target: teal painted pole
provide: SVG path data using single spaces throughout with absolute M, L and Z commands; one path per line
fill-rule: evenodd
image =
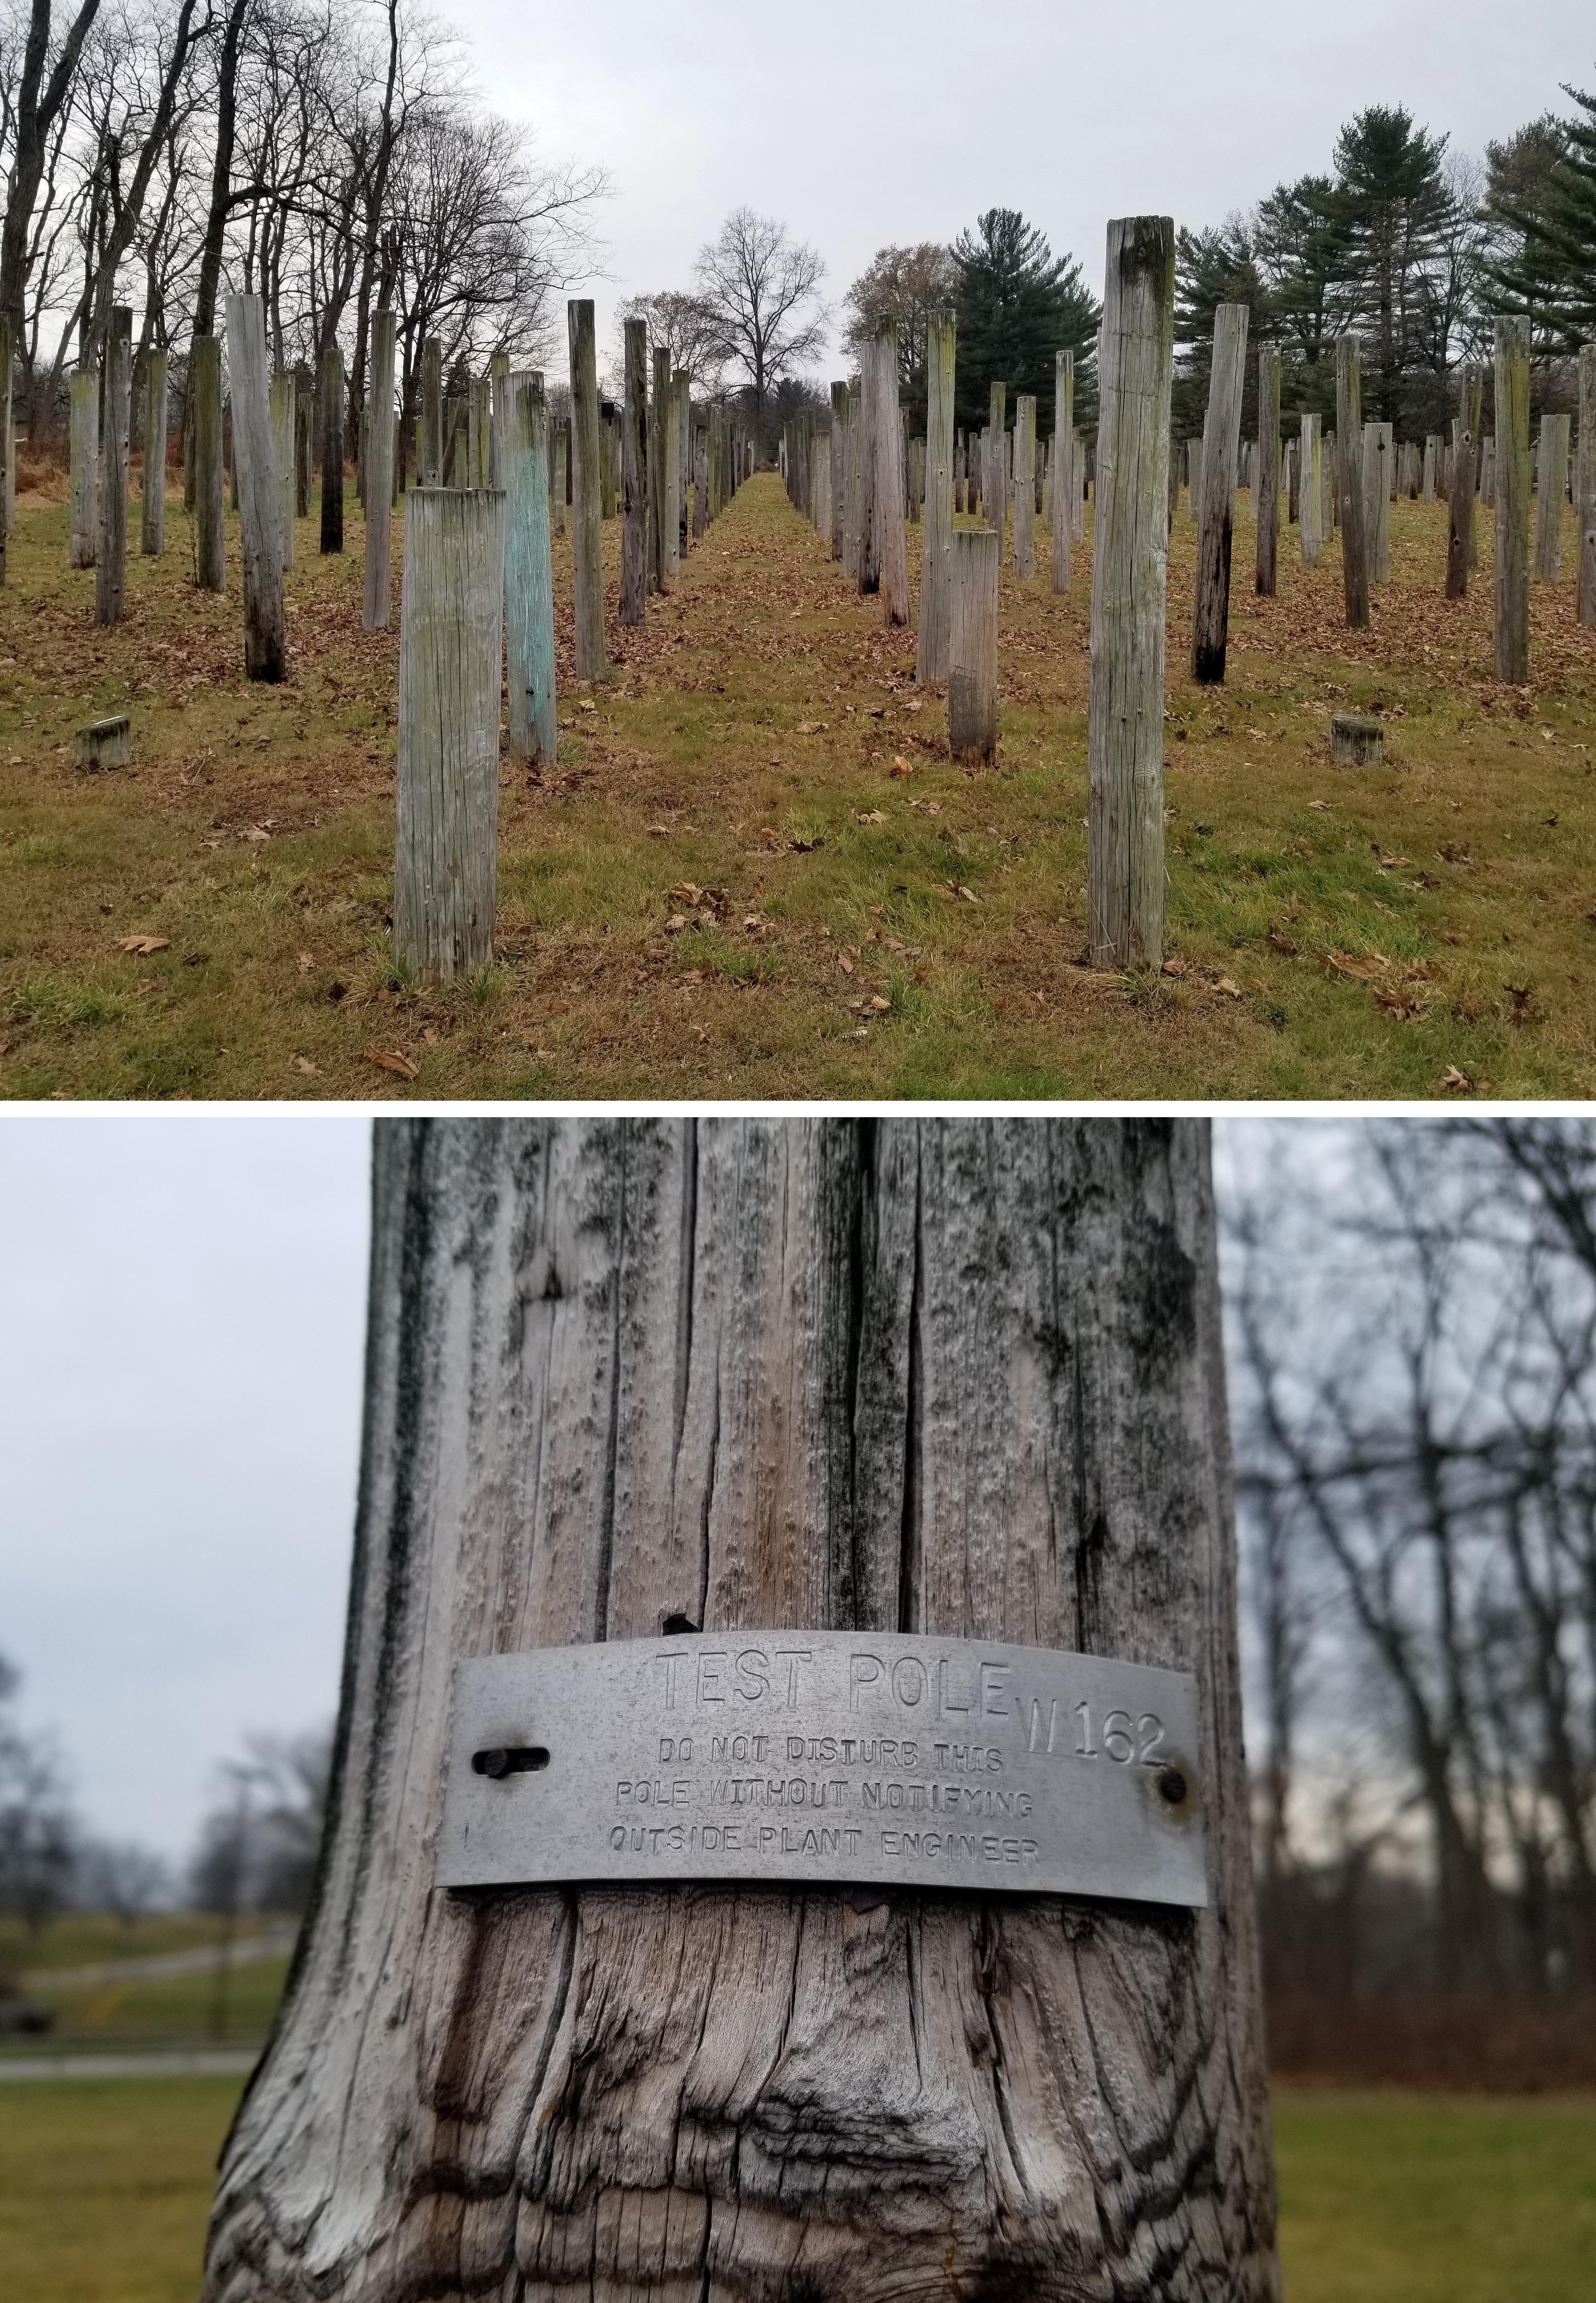
M 509 756 L 522 762 L 553 762 L 556 755 L 556 696 L 546 402 L 542 375 L 519 371 L 509 375 L 503 438 L 503 479 L 507 498 L 505 576 Z

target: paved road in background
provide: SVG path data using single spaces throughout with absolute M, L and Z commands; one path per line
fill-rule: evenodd
M 25 1989 L 55 1989 L 168 1976 L 214 1972 L 223 1961 L 223 1947 L 216 1943 L 175 1952 L 120 1961 L 28 1971 L 23 1978 Z M 259 1935 L 237 1938 L 231 1946 L 228 1963 L 234 1967 L 288 1954 L 292 1951 L 298 1934 L 298 1923 L 288 1923 Z
M 88 2079 L 204 2074 L 244 2076 L 252 2070 L 260 2052 L 256 2049 L 115 2054 L 112 2054 L 0 2058 L 0 2081 L 72 2079 Z

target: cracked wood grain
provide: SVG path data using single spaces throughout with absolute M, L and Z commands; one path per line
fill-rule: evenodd
M 512 2303 L 1028 2298 L 1046 2303 L 1248 2303 L 1278 2295 L 1237 1693 L 1229 1480 L 1206 1135 L 1199 1123 L 651 1119 L 383 1121 L 377 1130 L 365 1434 L 340 1733 L 323 1864 L 281 2017 L 226 2146 L 206 2263 L 206 2303 L 491 2297 Z M 455 1658 L 575 1640 L 654 1636 L 672 1615 L 712 1627 L 886 1626 L 1054 1643 L 1196 1670 L 1202 1693 L 1212 1905 L 1199 1912 L 1064 1899 L 723 1888 L 439 1892 L 429 1885 Z

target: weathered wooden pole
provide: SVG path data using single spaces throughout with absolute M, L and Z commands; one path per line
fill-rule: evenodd
M 1298 520 L 1301 557 L 1305 567 L 1317 564 L 1325 541 L 1323 524 L 1323 464 L 1322 418 L 1306 412 L 1300 417 L 1299 435 Z
M 1073 433 L 1074 358 L 1071 350 L 1055 350 L 1054 426 L 1053 439 L 1053 485 L 1050 509 L 1052 554 L 1052 588 L 1055 594 L 1068 592 L 1071 579 L 1072 495 L 1077 485 L 1073 462 Z
M 572 299 L 567 306 L 575 476 L 573 511 L 575 660 L 576 678 L 599 681 L 607 677 L 601 553 L 601 507 L 594 308 L 592 299 Z
M 296 519 L 309 517 L 312 488 L 314 412 L 314 381 L 309 370 L 302 366 L 294 371 L 296 388 L 295 418 L 295 486 L 294 510 Z
M 500 349 L 491 356 L 489 370 L 490 390 L 491 402 L 488 486 L 503 488 L 505 430 L 508 415 L 508 380 L 510 373 L 510 355 Z M 613 512 L 613 503 L 609 502 L 609 485 L 608 460 L 606 465 L 607 515 Z
M 69 563 L 74 569 L 93 567 L 97 553 L 98 528 L 99 376 L 94 369 L 81 367 L 74 370 L 70 384 L 69 445 L 70 497 L 69 525 Z
M 323 555 L 341 553 L 344 547 L 344 376 L 341 350 L 335 342 L 328 346 L 322 356 L 319 384 L 321 401 L 321 503 L 320 549 Z
M 220 592 L 225 589 L 224 518 L 224 485 L 222 426 L 221 345 L 218 337 L 197 335 L 191 342 L 187 394 L 193 440 L 197 582 L 199 587 Z
M 1162 962 L 1164 913 L 1163 706 L 1167 550 L 1165 504 L 1172 361 L 1175 239 L 1171 218 L 1143 216 L 1110 222 L 1098 368 L 1099 395 L 1088 719 L 1088 952 L 1093 966 L 1157 967 Z M 1211 433 L 1217 463 L 1222 433 Z
M 121 622 L 124 605 L 130 406 L 132 312 L 130 307 L 113 306 L 102 359 L 100 403 L 99 524 L 96 587 L 96 620 L 103 626 Z
M 951 538 L 947 665 L 947 728 L 950 755 L 955 760 L 989 762 L 995 756 L 998 737 L 997 684 L 998 599 L 1000 544 L 995 530 L 983 527 L 955 530 Z
M 648 443 L 646 527 L 648 589 L 651 592 L 663 592 L 666 586 L 665 541 L 665 519 L 662 509 L 662 494 L 665 485 L 666 403 L 668 394 L 669 351 L 655 345 L 651 348 L 651 383 L 647 416 Z
M 526 763 L 553 762 L 557 755 L 556 672 L 549 492 L 547 485 L 547 414 L 542 377 L 537 373 L 510 375 L 501 444 L 506 494 L 505 599 L 509 755 Z
M 1281 357 L 1278 346 L 1264 346 L 1258 352 L 1258 439 L 1256 444 L 1258 483 L 1255 496 L 1256 527 L 1256 586 L 1259 595 L 1274 596 L 1277 585 L 1277 550 L 1279 513 Z
M 1466 365 L 1459 373 L 1460 414 L 1452 426 L 1452 457 L 1449 489 L 1449 544 L 1443 596 L 1460 599 L 1466 596 L 1468 570 L 1475 564 L 1474 544 L 1476 446 L 1483 395 L 1483 373 L 1476 366 Z
M 889 624 L 904 627 L 910 620 L 902 428 L 900 418 L 897 337 L 895 326 L 889 323 L 879 328 L 865 350 L 867 516 L 869 553 L 876 581 L 861 588 L 879 590 Z
M 1582 347 L 1578 360 L 1579 398 L 1579 426 L 1575 502 L 1577 550 L 1577 613 L 1579 621 L 1585 626 L 1596 625 L 1596 342 Z
M 1225 671 L 1234 509 L 1248 316 L 1246 305 L 1222 302 L 1215 308 L 1212 368 L 1203 437 L 1201 495 L 1191 650 L 1192 677 L 1204 685 L 1222 682 Z
M 470 468 L 470 485 L 482 489 L 491 485 L 492 421 L 491 379 L 486 373 L 472 380 L 470 386 L 471 447 Z
M 1239 1683 L 1231 1472 L 1208 1126 L 1203 1120 L 533 1117 L 377 1121 L 362 1469 L 340 1706 L 316 1889 L 272 2036 L 224 2143 L 204 2270 L 205 2303 L 414 2296 L 831 2299 L 1118 2297 L 1120 2303 L 1264 2303 L 1280 2290 Z M 1023 1827 L 987 1788 L 1114 1767 L 1124 1739 L 1071 1716 L 1003 1776 L 960 1773 L 920 1674 L 904 1672 L 891 1758 L 838 1755 L 827 1812 L 853 1826 L 886 1782 L 905 1810 L 902 1885 L 673 1884 L 686 1864 L 642 1855 L 635 1878 L 454 1892 L 434 1886 L 459 1666 L 513 1650 L 639 1641 L 646 1684 L 666 1681 L 679 1626 L 704 1627 L 705 1730 L 762 1733 L 755 1823 L 776 1830 L 821 1765 L 785 1759 L 782 1706 L 821 1634 L 869 1662 L 871 1637 L 903 1626 L 948 1647 L 942 1688 L 959 1703 L 980 1642 L 1010 1641 L 1193 1674 L 1197 1713 L 1186 1789 L 1204 1833 L 1206 1907 L 946 1889 L 938 1803 L 989 1839 L 995 1882 Z M 1164 1799 L 1158 1761 L 1135 1758 L 1159 1725 L 1138 1718 L 1124 1770 Z M 617 1773 L 592 1751 L 576 1794 L 617 1810 Z M 509 1772 L 495 1787 L 535 1813 L 560 1764 L 555 1773 Z M 979 1747 L 1029 1734 L 1021 1705 Z M 1001 1666 L 986 1700 L 1010 1710 Z
M 842 561 L 844 558 L 846 472 L 845 443 L 847 421 L 848 389 L 845 381 L 833 381 L 830 387 L 832 420 L 828 443 L 831 465 L 831 526 L 829 541 L 833 561 Z
M 168 413 L 168 353 L 164 348 L 152 347 L 147 355 L 145 380 L 144 462 L 141 498 L 141 551 L 145 556 L 163 556 L 164 545 L 165 467 Z
M 1336 340 L 1337 385 L 1336 499 L 1341 538 L 1346 620 L 1349 628 L 1365 628 L 1369 623 L 1368 569 L 1364 506 L 1359 347 L 1355 338 L 1343 336 Z
M 1529 321 L 1518 316 L 1499 316 L 1494 328 L 1495 493 L 1495 653 L 1497 679 L 1508 684 L 1525 685 L 1529 677 L 1529 602 L 1528 561 L 1530 496 L 1529 399 Z
M 1370 421 L 1362 426 L 1365 537 L 1371 581 L 1385 582 L 1390 578 L 1390 475 L 1394 460 L 1392 425 Z
M 621 471 L 622 543 L 619 616 L 622 625 L 635 627 L 644 623 L 647 585 L 648 428 L 647 424 L 648 348 L 646 321 L 630 317 L 623 322 L 624 393 L 622 413 L 622 465 Z
M 551 441 L 550 491 L 553 533 L 564 536 L 567 527 L 567 494 L 570 455 L 569 426 L 562 425 L 554 428 Z
M 677 573 L 688 555 L 690 533 L 688 492 L 691 477 L 690 376 L 685 368 L 673 371 L 672 388 L 674 466 L 676 483 L 674 503 L 676 535 L 674 568 Z
M 844 519 L 843 564 L 844 576 L 864 590 L 863 574 L 865 541 L 865 452 L 861 390 L 848 392 L 844 429 Z
M 396 853 L 393 925 L 395 959 L 400 969 L 418 980 L 447 983 L 486 966 L 491 957 L 495 901 L 505 552 L 505 495 L 497 491 L 417 489 L 407 496 L 404 529 L 399 670 Z
M 1000 563 L 1005 532 L 1006 503 L 1005 440 L 1006 382 L 990 384 L 986 467 L 982 475 L 983 510 L 986 519 L 995 528 L 1000 539 Z
M 1436 499 L 1438 464 L 1441 443 L 1440 434 L 1426 434 L 1424 445 L 1421 472 L 1420 500 L 1427 505 L 1435 503 Z
M 664 357 L 659 426 L 662 457 L 661 485 L 659 490 L 660 567 L 662 588 L 674 589 L 679 578 L 681 556 L 679 514 L 681 489 L 679 409 L 679 392 L 668 351 Z M 657 387 L 661 384 L 661 371 L 656 367 Z
M 1028 580 L 1035 576 L 1034 520 L 1035 517 L 1036 419 L 1037 401 L 1034 394 L 1020 393 L 1015 401 L 1012 488 L 1013 506 L 1013 566 L 1017 578 Z
M 281 563 L 284 573 L 293 566 L 295 541 L 296 460 L 295 430 L 297 384 L 291 371 L 280 371 L 271 377 L 269 406 L 273 481 L 277 497 Z
M 390 621 L 393 476 L 396 431 L 395 384 L 397 315 L 385 304 L 372 316 L 368 407 L 368 479 L 366 497 L 362 626 L 367 629 L 386 628 Z
M 252 680 L 276 682 L 283 677 L 286 633 L 281 553 L 281 501 L 273 468 L 268 357 L 263 301 L 257 296 L 229 294 L 225 306 L 234 463 L 238 485 L 247 675 Z
M 1562 527 L 1569 459 L 1570 418 L 1567 412 L 1542 414 L 1538 435 L 1536 482 L 1537 492 L 1534 574 L 1539 580 L 1556 581 L 1560 578 Z
M 956 328 L 953 311 L 943 308 L 928 316 L 927 331 L 927 485 L 921 536 L 921 575 L 915 678 L 921 683 L 938 683 L 948 676 L 953 524 L 953 477 Z M 841 443 L 835 432 L 837 420 L 834 389 L 834 435 L 839 461 Z
M 437 487 L 442 484 L 444 401 L 442 368 L 442 344 L 438 339 L 429 338 L 422 342 L 421 424 L 416 479 L 418 487 Z

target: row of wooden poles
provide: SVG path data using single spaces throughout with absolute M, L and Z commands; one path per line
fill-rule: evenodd
M 466 486 L 421 485 L 407 496 L 400 635 L 394 932 L 395 963 L 416 978 L 448 982 L 491 960 L 496 892 L 501 678 L 508 696 L 508 749 L 514 759 L 533 763 L 555 758 L 557 733 L 550 525 L 563 518 L 567 492 L 563 437 L 551 441 L 542 377 L 510 372 L 505 361 L 477 392 L 477 428 L 467 432 Z M 622 519 L 619 621 L 643 624 L 649 594 L 671 590 L 686 553 L 752 470 L 755 448 L 740 417 L 729 409 L 693 409 L 686 372 L 673 369 L 668 350 L 649 349 L 644 321 L 625 323 L 624 386 L 620 406 L 605 410 L 598 399 L 592 302 L 568 304 L 571 392 L 570 465 L 575 672 L 579 682 L 609 678 L 601 545 L 602 519 L 613 509 Z M 444 468 L 443 439 L 437 432 L 423 447 L 422 472 Z M 370 485 L 384 485 L 384 466 L 374 459 Z M 423 433 L 431 422 L 424 373 Z
M 1089 463 L 1073 424 L 1073 363 L 1068 351 L 1056 354 L 1055 428 L 1044 467 L 1037 464 L 1035 397 L 1019 395 L 1012 431 L 1004 433 L 1004 386 L 994 384 L 989 425 L 978 439 L 956 434 L 953 421 L 955 340 L 952 314 L 936 316 L 928 328 L 927 429 L 924 443 L 910 440 L 899 404 L 896 331 L 886 325 L 863 349 L 859 385 L 833 384 L 830 421 L 808 414 L 785 426 L 782 459 L 789 493 L 863 592 L 880 592 L 891 623 L 910 621 L 905 520 L 924 522 L 917 679 L 947 683 L 949 748 L 955 756 L 990 756 L 996 740 L 997 578 L 1008 515 L 1015 575 L 1035 574 L 1035 513 L 1051 525 L 1053 587 L 1066 591 L 1088 483 L 1096 488 L 1088 744 L 1088 943 L 1096 965 L 1157 964 L 1164 933 L 1163 716 L 1167 554 L 1185 464 L 1198 538 L 1189 668 L 1203 684 L 1224 679 L 1248 315 L 1246 306 L 1221 305 L 1203 435 L 1179 451 L 1170 434 L 1173 339 L 1173 226 L 1169 219 L 1141 216 L 1110 224 L 1102 334 L 1098 443 Z M 1474 506 L 1481 492 L 1496 510 L 1495 626 L 1497 676 L 1520 685 L 1528 678 L 1530 466 L 1527 321 L 1504 316 L 1495 323 L 1496 434 L 1488 458 L 1478 451 L 1482 375 L 1466 370 L 1453 440 L 1396 460 L 1390 426 L 1361 421 L 1359 344 L 1349 336 L 1337 342 L 1337 429 L 1304 415 L 1299 443 L 1281 445 L 1280 350 L 1258 350 L 1259 430 L 1246 460 L 1256 521 L 1256 592 L 1274 595 L 1282 494 L 1310 565 L 1340 529 L 1348 626 L 1368 626 L 1370 583 L 1389 575 L 1389 502 L 1403 482 L 1432 499 L 1439 480 L 1449 502 L 1446 595 L 1461 597 L 1474 552 Z M 1573 493 L 1579 540 L 1579 615 L 1596 622 L 1596 347 L 1580 355 L 1580 453 L 1571 485 L 1568 417 L 1543 417 L 1538 454 L 1537 571 L 1558 574 L 1564 504 Z M 955 510 L 979 510 L 984 527 L 954 528 Z

